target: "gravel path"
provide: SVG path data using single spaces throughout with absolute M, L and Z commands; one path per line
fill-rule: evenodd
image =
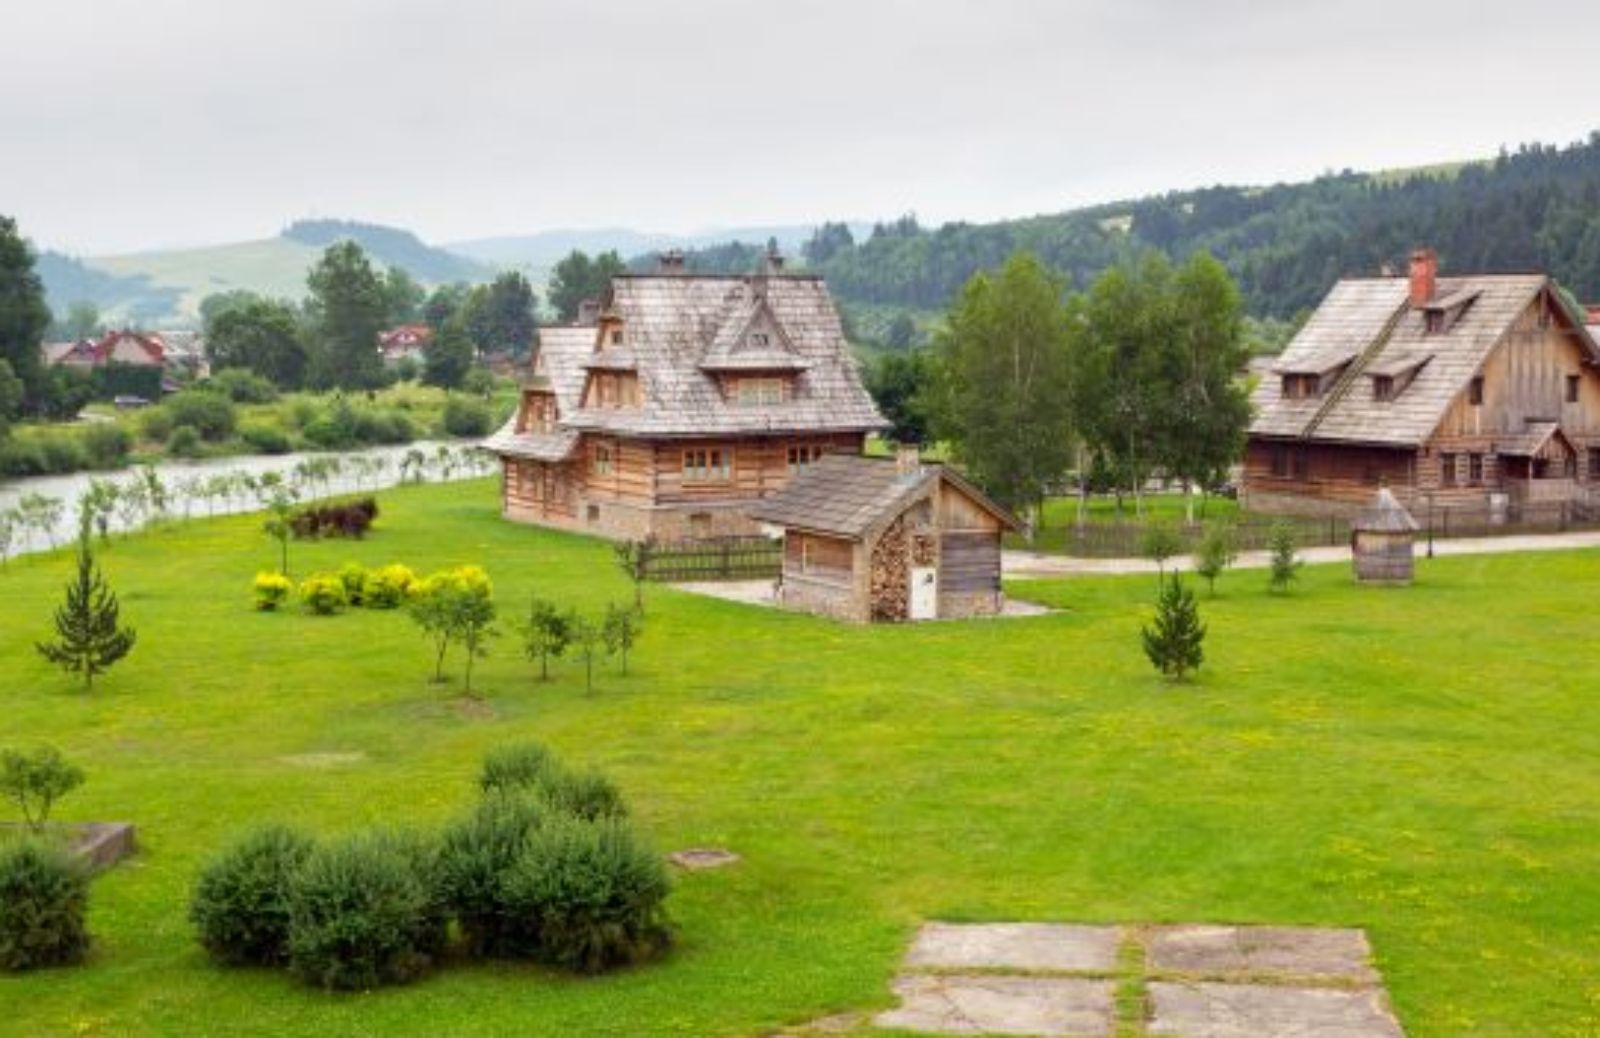
M 1154 562 L 1140 558 L 1094 559 L 1019 551 L 1004 551 L 1002 557 L 1004 576 L 1015 579 L 1038 579 L 1064 576 L 1148 573 L 1158 568 Z M 1557 534 L 1525 535 L 1437 540 L 1434 546 L 1435 556 L 1564 550 L 1600 547 L 1600 531 Z M 1308 563 L 1350 562 L 1351 552 L 1347 546 L 1304 548 L 1299 556 Z M 1239 568 L 1267 568 L 1270 554 L 1265 551 L 1243 552 L 1235 565 Z M 1185 556 L 1168 563 L 1174 568 L 1188 570 L 1191 561 Z M 1426 544 L 1419 542 L 1416 549 L 1419 558 L 1426 554 Z

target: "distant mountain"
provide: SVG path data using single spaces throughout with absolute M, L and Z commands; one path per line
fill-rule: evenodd
M 411 232 L 396 228 L 340 220 L 304 220 L 292 224 L 275 238 L 219 245 L 77 259 L 48 251 L 41 253 L 38 267 L 52 310 L 61 315 L 74 301 L 94 302 L 110 321 L 150 325 L 187 325 L 197 321 L 200 301 L 212 294 L 239 288 L 294 301 L 305 295 L 307 272 L 328 245 L 346 238 L 360 243 L 379 267 L 399 266 L 424 283 L 487 280 L 494 272 L 487 266 L 422 242 Z
M 613 250 L 626 258 L 673 248 L 696 250 L 732 241 L 765 243 L 774 237 L 785 252 L 797 254 L 801 245 L 812 235 L 813 225 L 771 225 L 715 230 L 686 234 L 651 232 L 622 228 L 566 229 L 513 236 L 500 236 L 448 243 L 444 247 L 452 252 L 498 266 L 527 268 L 537 271 L 547 270 L 576 248 L 590 254 Z

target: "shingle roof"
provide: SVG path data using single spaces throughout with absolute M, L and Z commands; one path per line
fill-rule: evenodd
M 1494 443 L 1495 452 L 1501 455 L 1530 458 L 1539 456 L 1549 442 L 1554 438 L 1558 438 L 1570 448 L 1564 436 L 1560 431 L 1558 423 L 1553 421 L 1529 421 L 1523 433 L 1507 437 L 1497 437 Z
M 757 521 L 858 540 L 880 522 L 891 518 L 931 482 L 943 478 L 956 486 L 1013 530 L 1018 525 L 1012 516 L 951 470 L 939 465 L 923 465 L 905 473 L 894 461 L 856 455 L 828 454 L 808 466 L 789 481 L 783 489 L 752 506 L 749 515 Z
M 528 380 L 527 389 L 548 389 L 555 395 L 558 414 L 565 415 L 577 411 L 586 377 L 583 363 L 591 357 L 598 330 L 592 326 L 547 326 L 539 330 L 536 352 L 536 373 Z M 577 431 L 561 428 L 551 433 L 516 433 L 517 414 L 513 414 L 502 427 L 482 443 L 482 448 L 498 454 L 548 461 L 561 461 L 570 455 L 578 440 Z
M 1417 532 L 1421 527 L 1387 487 L 1382 487 L 1373 502 L 1358 513 L 1351 523 L 1351 529 L 1372 532 Z
M 1457 395 L 1461 393 L 1525 308 L 1551 283 L 1543 274 L 1439 277 L 1435 305 L 1464 306 L 1441 332 L 1428 332 L 1425 311 L 1408 305 L 1408 278 L 1347 279 L 1338 283 L 1286 349 L 1274 369 L 1281 372 L 1317 370 L 1325 358 L 1349 352 L 1353 362 L 1326 394 L 1303 399 L 1284 399 L 1280 378 L 1263 377 L 1253 397 L 1257 415 L 1251 426 L 1251 435 L 1409 446 L 1418 446 L 1430 437 Z M 1410 383 L 1391 400 L 1375 399 L 1366 375 L 1402 373 L 1425 355 L 1427 359 Z M 1600 360 L 1600 347 L 1581 330 L 1585 350 Z
M 864 388 L 829 292 L 819 277 L 785 275 L 729 277 L 672 275 L 624 275 L 613 279 L 607 315 L 621 319 L 625 343 L 638 367 L 642 405 L 635 409 L 569 409 L 563 404 L 563 424 L 573 428 L 646 436 L 688 436 L 775 432 L 867 431 L 887 426 Z M 781 403 L 743 404 L 724 398 L 713 376 L 701 368 L 705 361 L 739 357 L 734 341 L 764 310 L 776 327 L 779 341 L 756 351 L 782 353 L 785 365 L 796 369 L 793 396 Z M 778 356 L 756 358 L 776 364 Z

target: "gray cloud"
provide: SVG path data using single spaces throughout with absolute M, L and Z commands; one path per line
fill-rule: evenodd
M 267 236 L 298 215 L 345 216 L 405 224 L 433 241 L 590 224 L 685 230 L 717 225 L 889 216 L 913 209 L 928 219 L 990 219 L 1205 183 L 1295 179 L 1333 168 L 1403 165 L 1486 154 L 1505 142 L 1575 140 L 1600 124 L 1600 63 L 1593 59 L 1600 9 L 1592 0 L 1344 2 L 1127 0 L 1121 2 L 824 0 L 782 4 L 704 0 L 502 2 L 498 0 L 54 0 L 50 5 L 4 0 L 7 61 L 0 63 L 0 207 L 41 243 L 90 252 Z

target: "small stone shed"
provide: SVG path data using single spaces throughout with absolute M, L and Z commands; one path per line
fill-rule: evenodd
M 857 622 L 922 620 L 996 615 L 1002 611 L 1001 536 L 1020 527 L 1015 518 L 955 472 L 941 465 L 925 465 L 909 454 L 893 460 L 834 454 L 810 464 L 782 490 L 751 508 L 751 517 L 784 538 L 784 553 L 778 601 L 782 607 Z
M 1372 503 L 1357 514 L 1351 523 L 1352 553 L 1355 576 L 1360 583 L 1407 584 L 1412 581 L 1414 572 L 1414 540 L 1420 526 L 1387 487 L 1382 487 Z

